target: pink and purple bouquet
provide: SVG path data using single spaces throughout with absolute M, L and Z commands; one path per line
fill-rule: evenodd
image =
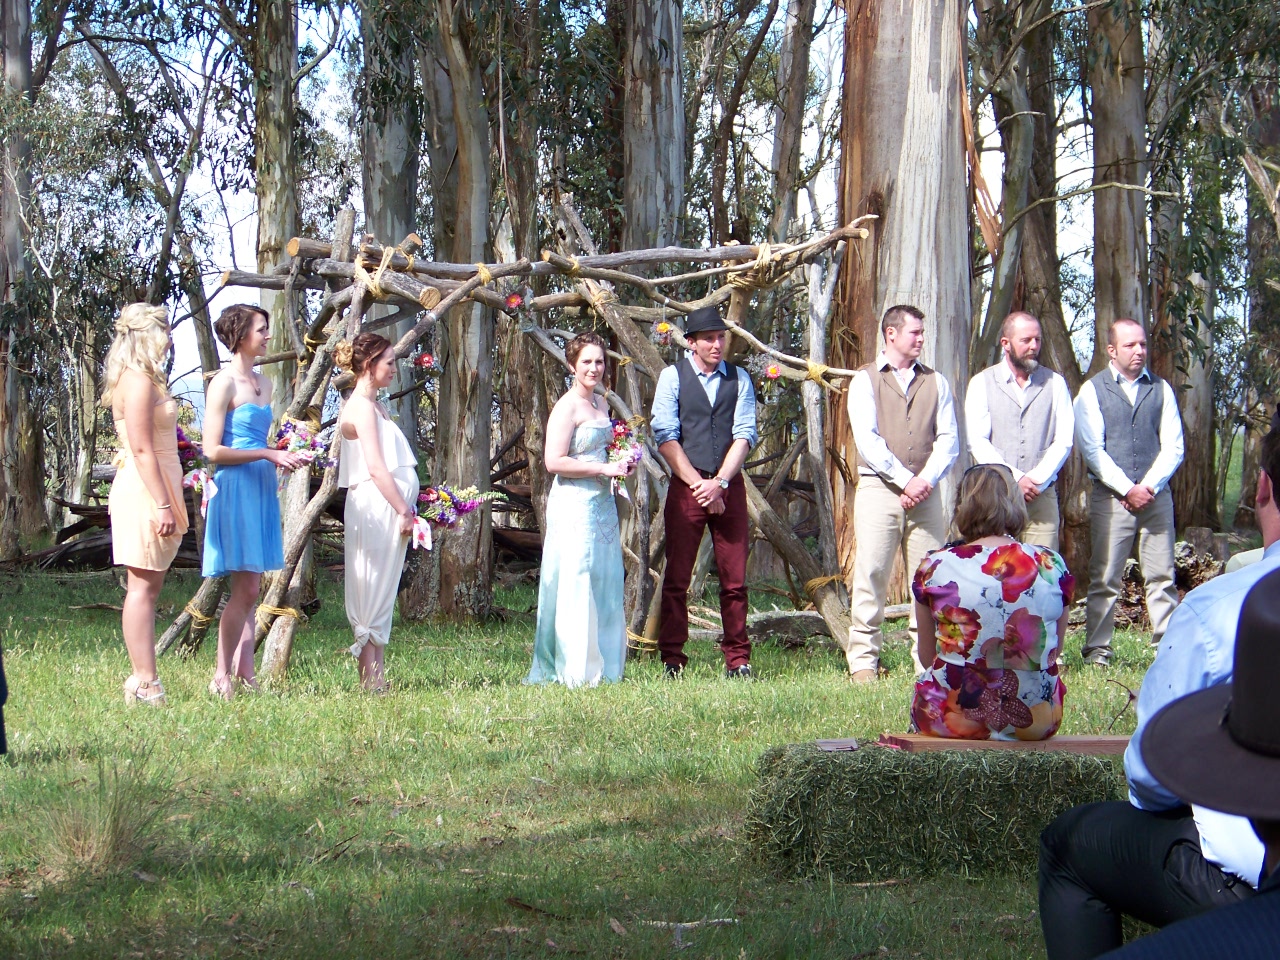
M 501 492 L 492 491 L 481 493 L 474 485 L 460 490 L 442 484 L 435 487 L 426 487 L 419 494 L 418 519 L 427 521 L 433 526 L 447 528 L 455 526 L 463 516 L 472 512 L 487 502 L 501 502 L 507 499 Z
M 623 420 L 616 419 L 612 421 L 612 438 L 607 448 L 608 462 L 613 463 L 623 462 L 633 465 L 640 463 L 644 455 L 644 447 L 629 424 Z M 625 486 L 617 478 L 613 478 L 612 483 L 613 494 L 621 493 L 624 498 L 630 499 Z
M 201 516 L 206 515 L 208 502 L 216 491 L 209 465 L 203 454 L 202 446 L 189 438 L 181 426 L 176 427 L 178 455 L 184 473 L 182 484 L 184 488 L 199 491 L 201 495 Z
M 298 455 L 312 466 L 326 467 L 334 465 L 327 456 L 328 448 L 328 441 L 323 432 L 315 432 L 305 423 L 288 417 L 284 417 L 274 439 L 273 448 Z

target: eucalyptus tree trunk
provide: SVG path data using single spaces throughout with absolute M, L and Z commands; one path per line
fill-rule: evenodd
M 30 145 L 23 122 L 13 123 L 1 146 L 3 165 L 0 175 L 0 291 L 0 559 L 10 559 L 20 554 L 21 500 L 22 495 L 20 469 L 22 423 L 30 414 L 22 400 L 29 390 L 20 371 L 19 350 L 21 334 L 29 322 L 25 288 L 30 280 L 22 206 L 28 202 L 30 193 Z M 29 0 L 4 0 L 0 5 L 0 49 L 3 55 L 3 86 L 0 92 L 6 102 L 6 112 L 17 113 L 28 108 L 31 91 L 31 12 Z
M 299 221 L 296 178 L 296 109 L 294 75 L 298 59 L 296 0 L 259 0 L 252 58 L 255 80 L 255 127 L 254 142 L 258 223 L 257 252 L 257 272 L 268 273 L 283 260 L 287 242 L 299 232 Z M 293 338 L 287 326 L 290 313 L 284 291 L 262 291 L 260 303 L 271 315 L 270 355 L 294 349 Z M 273 382 L 273 415 L 278 419 L 292 402 L 296 362 L 288 361 L 264 366 L 261 371 Z
M 1087 13 L 1093 57 L 1089 71 L 1094 140 L 1094 187 L 1114 182 L 1139 188 L 1104 187 L 1093 192 L 1095 336 L 1091 371 L 1100 370 L 1108 363 L 1105 348 L 1110 323 L 1119 318 L 1132 318 L 1146 324 L 1148 319 L 1147 282 L 1148 261 L 1145 189 L 1148 175 L 1146 132 L 1145 75 L 1141 12 L 1138 0 L 1092 7 Z
M 857 0 L 847 6 L 839 217 L 844 224 L 865 213 L 880 217 L 866 224 L 871 234 L 841 272 L 831 341 L 834 364 L 851 369 L 875 359 L 880 316 L 892 304 L 912 304 L 924 311 L 926 340 L 922 360 L 948 378 L 961 405 L 967 378 L 971 310 L 966 168 L 962 125 L 964 52 L 961 46 L 963 9 L 958 0 L 929 0 L 886 4 Z M 830 408 L 829 446 L 835 453 L 832 475 L 839 560 L 846 575 L 851 575 L 855 548 L 852 519 L 856 455 L 845 405 L 835 401 Z M 949 482 L 932 495 L 950 499 Z M 898 578 L 896 587 L 901 598 L 906 583 Z
M 93 319 L 82 320 L 78 347 L 71 364 L 75 380 L 73 421 L 75 433 L 74 458 L 74 470 L 70 476 L 66 497 L 73 502 L 86 502 L 92 486 L 92 468 L 95 461 L 98 414 L 99 370 L 96 329 Z
M 537 92 L 542 82 L 541 66 L 542 56 L 540 0 L 525 0 L 521 14 L 511 19 L 511 40 L 517 60 L 510 74 L 505 103 L 509 103 L 506 150 L 508 175 L 506 186 L 514 258 L 539 259 L 538 202 L 540 184 L 538 146 Z M 545 507 L 551 479 L 545 468 L 545 430 L 549 407 L 544 353 L 532 339 L 519 332 L 518 321 L 510 325 L 504 340 L 506 369 L 503 387 L 507 406 L 520 417 L 524 431 L 522 444 L 538 528 L 545 531 Z
M 490 131 L 478 57 L 474 0 L 434 0 L 438 27 L 421 57 L 429 116 L 429 150 L 435 207 L 436 256 L 462 263 L 487 261 L 488 240 Z M 453 308 L 438 326 L 437 353 L 441 370 L 437 410 L 434 481 L 488 489 L 493 391 L 494 324 L 491 312 L 472 301 Z M 492 603 L 492 536 L 489 510 L 483 508 L 463 518 L 459 525 L 440 537 L 437 548 L 421 565 L 427 581 L 413 591 L 417 603 L 402 603 L 402 613 L 411 616 L 439 615 L 456 618 L 488 616 Z
M 624 5 L 623 96 L 622 137 L 623 142 L 624 208 L 622 248 L 628 250 L 665 246 L 681 236 L 680 214 L 684 203 L 685 113 L 683 94 L 683 21 L 681 0 L 632 0 Z
M 801 144 L 805 118 L 805 107 L 816 0 L 788 0 L 784 33 L 779 58 L 777 89 L 778 99 L 774 116 L 774 134 L 772 158 L 774 208 L 769 229 L 769 242 L 778 243 L 786 240 L 790 226 L 797 216 L 797 182 L 800 170 Z
M 383 0 L 366 4 L 360 21 L 364 67 L 361 88 L 361 128 L 365 231 L 372 234 L 384 247 L 399 244 L 417 228 L 417 201 L 420 129 L 418 97 L 414 81 L 414 43 L 402 16 L 397 16 L 397 7 Z M 416 450 L 418 443 L 416 393 L 392 401 L 392 416 Z M 412 385 L 412 366 L 400 360 L 390 392 L 397 393 Z M 407 317 L 382 333 L 394 343 L 413 327 L 413 317 Z M 377 303 L 369 308 L 367 319 L 376 321 L 393 310 Z

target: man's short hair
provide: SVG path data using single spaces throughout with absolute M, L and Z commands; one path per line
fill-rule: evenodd
M 1280 489 L 1280 429 L 1273 428 L 1262 439 L 1260 454 L 1260 466 L 1276 487 Z
M 1013 330 L 1014 325 L 1018 320 L 1025 319 L 1040 324 L 1038 318 L 1026 311 L 1014 311 L 1007 316 L 1004 320 L 1001 327 L 1001 339 L 1007 339 L 1012 340 Z
M 1117 329 L 1120 325 L 1129 324 L 1137 326 L 1145 332 L 1145 327 L 1139 320 L 1132 318 L 1117 318 L 1111 322 L 1108 328 L 1108 344 L 1113 346 L 1117 345 Z
M 910 318 L 925 320 L 925 314 L 916 306 L 900 304 L 889 307 L 884 313 L 881 324 L 882 335 L 890 328 L 900 331 Z

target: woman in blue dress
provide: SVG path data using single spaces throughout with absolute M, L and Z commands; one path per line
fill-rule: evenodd
M 555 476 L 547 504 L 533 663 L 525 683 L 559 682 L 571 687 L 621 680 L 624 668 L 626 631 L 623 607 L 623 564 L 617 512 L 612 490 L 612 480 L 628 476 L 634 465 L 628 461 L 609 463 L 608 448 L 614 433 L 604 398 L 594 393 L 605 377 L 605 343 L 596 333 L 583 333 L 566 344 L 565 356 L 573 371 L 573 385 L 555 404 L 548 421 L 545 445 L 545 468 Z
M 261 574 L 284 566 L 276 468 L 291 471 L 306 464 L 300 455 L 268 447 L 268 435 L 272 422 L 272 383 L 253 369 L 256 359 L 265 354 L 269 336 L 269 317 L 263 309 L 249 305 L 235 305 L 224 310 L 215 325 L 216 334 L 233 356 L 227 366 L 211 380 L 207 394 L 202 441 L 205 457 L 217 466 L 207 510 L 203 571 L 205 577 L 230 576 L 229 595 L 219 623 L 216 668 L 208 689 L 214 695 L 230 701 L 235 695 L 237 681 L 254 690 L 258 689 L 254 668 L 254 609 L 258 599 Z

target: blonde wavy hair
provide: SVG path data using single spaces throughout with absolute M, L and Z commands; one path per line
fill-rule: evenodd
M 168 386 L 164 366 L 170 343 L 168 312 L 164 307 L 141 303 L 131 303 L 123 308 L 115 324 L 115 337 L 106 357 L 104 381 L 101 397 L 101 406 L 111 408 L 114 393 L 125 370 L 134 369 L 148 377 L 164 397 L 168 397 Z

